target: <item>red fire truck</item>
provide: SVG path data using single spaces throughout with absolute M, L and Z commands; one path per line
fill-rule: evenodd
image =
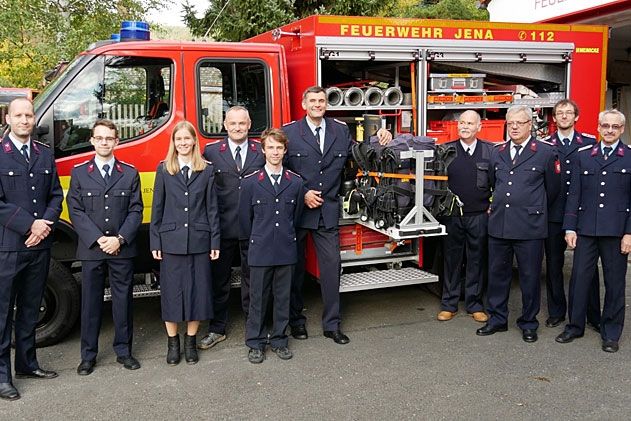
M 581 131 L 595 132 L 597 114 L 604 106 L 607 27 L 598 26 L 538 25 L 326 16 L 311 16 L 240 43 L 147 41 L 97 42 L 71 62 L 66 70 L 35 99 L 38 137 L 53 149 L 64 188 L 68 187 L 71 167 L 93 156 L 89 140 L 90 128 L 97 118 L 111 118 L 121 130 L 117 157 L 133 164 L 140 170 L 145 211 L 139 246 L 136 297 L 158 294 L 146 233 L 150 214 L 155 166 L 166 155 L 170 133 L 177 122 L 185 118 L 195 124 L 203 144 L 215 141 L 225 135 L 222 123 L 225 111 L 235 104 L 249 108 L 252 119 L 251 136 L 256 137 L 267 127 L 277 126 L 302 117 L 301 94 L 311 84 L 328 88 L 329 114 L 347 122 L 360 141 L 362 137 L 363 120 L 371 119 L 396 134 L 429 135 L 443 141 L 455 137 L 453 122 L 462 110 L 472 108 L 482 113 L 484 130 L 482 137 L 498 142 L 504 138 L 503 118 L 506 109 L 513 104 L 526 104 L 536 110 L 537 136 L 544 136 L 551 128 L 551 106 L 560 98 L 573 97 L 581 106 Z M 376 228 L 374 222 L 346 216 L 341 219 L 342 291 L 437 281 L 437 277 L 426 271 L 428 246 L 423 247 L 422 237 L 444 233 L 444 229 L 424 209 L 417 198 L 418 211 L 393 228 Z M 67 334 L 76 322 L 80 306 L 79 263 L 75 261 L 76 237 L 65 210 L 55 232 L 50 274 L 37 335 L 39 344 L 53 344 Z M 309 270 L 317 278 L 314 254 L 309 255 Z

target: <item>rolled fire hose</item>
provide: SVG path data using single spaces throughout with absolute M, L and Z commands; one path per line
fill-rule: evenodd
M 357 87 L 351 87 L 344 92 L 344 104 L 347 106 L 361 106 L 364 102 L 364 91 Z
M 336 87 L 330 87 L 325 90 L 327 91 L 326 92 L 327 102 L 329 106 L 337 106 L 342 105 L 344 98 L 343 94 L 341 89 Z
M 396 106 L 400 105 L 403 101 L 403 93 L 399 87 L 391 87 L 386 89 L 384 93 L 384 104 L 390 106 Z
M 370 106 L 379 106 L 383 103 L 384 95 L 383 90 L 377 87 L 371 87 L 366 90 L 364 94 L 365 98 L 365 105 Z

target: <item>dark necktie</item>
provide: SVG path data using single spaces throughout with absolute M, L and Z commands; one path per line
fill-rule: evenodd
M 277 193 L 278 193 L 280 189 L 279 182 L 280 174 L 271 174 L 271 176 L 274 180 L 273 186 L 276 194 Z
M 521 145 L 514 145 L 515 153 L 514 157 L 512 161 L 513 165 L 515 165 L 517 161 L 520 154 L 520 151 L 522 147 Z
M 186 165 L 182 167 L 181 171 L 184 178 L 185 183 L 188 183 L 189 177 L 189 166 L 186 166 Z
M 315 139 L 317 144 L 321 151 L 321 140 L 320 133 L 321 127 L 319 126 L 315 128 Z
M 603 148 L 604 153 L 603 157 L 606 161 L 607 160 L 609 156 L 612 151 L 612 147 L 608 146 L 607 146 Z
M 110 175 L 109 170 L 110 172 L 110 167 L 108 164 L 104 164 L 102 168 L 103 168 L 104 174 L 103 178 L 104 178 L 106 184 L 108 184 L 110 180 Z
M 235 161 L 238 173 L 239 172 L 242 170 L 242 160 L 240 152 L 241 150 L 240 146 L 237 146 L 235 150 Z
M 29 163 L 28 145 L 23 145 L 21 148 L 21 152 L 27 163 Z
M 472 156 L 472 154 L 471 147 L 468 147 L 466 151 L 466 152 L 468 156 Z
M 570 140 L 568 138 L 564 138 L 563 140 L 562 138 L 562 144 L 564 147 L 568 147 L 570 144 Z

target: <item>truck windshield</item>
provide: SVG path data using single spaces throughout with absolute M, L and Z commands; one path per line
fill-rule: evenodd
M 36 112 L 39 108 L 46 100 L 61 82 L 67 78 L 67 75 L 71 74 L 72 70 L 81 62 L 85 61 L 87 59 L 86 56 L 79 56 L 71 61 L 63 72 L 56 78 L 44 88 L 44 89 L 33 101 Z

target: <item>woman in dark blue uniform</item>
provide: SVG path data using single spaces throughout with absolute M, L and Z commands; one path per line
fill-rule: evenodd
M 220 240 L 219 222 L 212 166 L 202 159 L 195 129 L 191 123 L 183 120 L 174 127 L 166 159 L 157 167 L 154 187 L 150 236 L 150 246 L 154 259 L 160 260 L 161 310 L 168 337 L 167 363 L 174 366 L 180 362 L 180 342 L 178 332 L 178 322 L 187 321 L 184 351 L 186 362 L 194 365 L 198 360 L 196 345 L 196 336 L 200 321 L 211 319 L 213 315 L 210 259 L 218 259 Z

